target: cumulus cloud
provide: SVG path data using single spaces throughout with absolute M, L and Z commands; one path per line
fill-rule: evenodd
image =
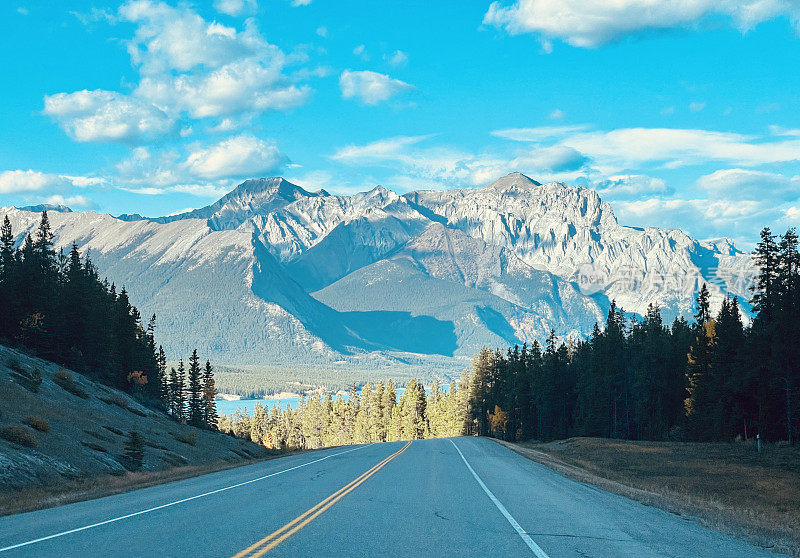
M 139 82 L 131 94 L 102 90 L 61 93 L 45 97 L 45 113 L 53 117 L 70 136 L 79 141 L 143 143 L 176 133 L 185 117 L 195 118 L 221 117 L 274 110 L 287 110 L 307 102 L 311 89 L 297 81 L 311 77 L 297 72 L 290 77 L 284 72 L 290 65 L 306 60 L 302 54 L 285 55 L 278 47 L 267 42 L 260 33 L 254 20 L 248 19 L 241 29 L 206 20 L 184 3 L 177 7 L 150 0 L 131 0 L 119 7 L 117 19 L 134 25 L 134 35 L 126 44 L 132 62 L 140 74 Z M 234 15 L 249 13 L 256 8 L 255 0 L 218 0 L 215 5 L 221 11 Z
M 792 0 L 684 0 L 679 2 L 656 0 L 619 0 L 611 2 L 604 0 L 518 0 L 512 3 L 494 1 L 490 6 L 483 19 L 484 24 L 497 26 L 512 34 L 534 33 L 540 36 L 545 44 L 555 38 L 577 47 L 593 48 L 621 39 L 654 30 L 696 26 L 708 18 L 716 16 L 728 17 L 738 29 L 745 31 L 759 23 L 786 14 L 796 26 L 800 15 L 800 6 Z
M 200 148 L 190 153 L 183 165 L 192 176 L 207 179 L 253 176 L 276 171 L 288 162 L 288 158 L 280 151 L 275 143 L 247 135 L 241 135 L 223 141 L 208 147 Z
M 699 178 L 697 184 L 712 197 L 736 200 L 756 199 L 761 200 L 769 199 L 779 203 L 800 200 L 800 176 L 794 176 L 790 177 L 776 173 L 746 169 L 735 168 L 719 170 Z
M 343 98 L 348 99 L 356 98 L 366 105 L 376 105 L 393 97 L 398 94 L 414 88 L 410 84 L 373 71 L 354 71 L 346 70 L 341 74 L 339 82 Z
M 0 194 L 13 194 L 46 190 L 51 189 L 62 189 L 74 186 L 79 187 L 97 186 L 105 183 L 105 179 L 97 177 L 75 176 L 46 173 L 30 170 L 7 170 L 0 173 Z
M 8 170 L 0 173 L 0 193 L 7 194 L 40 190 L 54 184 L 58 181 L 58 176 L 31 170 Z
M 233 16 L 250 15 L 254 14 L 258 10 L 257 0 L 214 0 L 214 8 L 221 13 Z
M 261 35 L 253 20 L 248 20 L 242 30 L 207 21 L 189 8 L 138 0 L 124 5 L 119 11 L 125 19 L 138 25 L 134 36 L 128 43 L 128 52 L 143 76 L 134 94 L 172 112 L 186 111 L 193 118 L 225 115 L 245 111 L 287 110 L 307 102 L 310 91 L 308 87 L 291 83 L 283 70 L 293 61 L 276 46 L 268 43 Z
M 170 116 L 151 103 L 140 99 L 111 91 L 99 90 L 84 90 L 71 93 L 60 93 L 45 97 L 44 113 L 52 117 L 74 139 L 81 142 L 97 141 L 102 142 L 142 142 L 173 133 L 177 130 L 177 119 Z

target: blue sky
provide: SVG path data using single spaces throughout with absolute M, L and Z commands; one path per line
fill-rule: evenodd
M 247 177 L 281 175 L 307 188 L 346 194 L 382 185 L 400 192 L 417 189 L 482 186 L 514 170 L 542 181 L 557 180 L 598 189 L 624 224 L 680 227 L 701 238 L 729 236 L 748 248 L 764 224 L 779 230 L 800 224 L 800 77 L 799 5 L 790 0 L 688 0 L 678 3 L 643 0 L 418 1 L 222 0 L 189 3 L 147 1 L 46 3 L 5 1 L 0 9 L 0 41 L 4 52 L 0 90 L 0 206 L 52 202 L 112 213 L 168 214 L 210 203 Z

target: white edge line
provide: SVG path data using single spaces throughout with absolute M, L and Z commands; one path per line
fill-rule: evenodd
M 508 511 L 505 507 L 495 496 L 489 489 L 471 466 L 461 451 L 452 439 L 449 439 L 461 457 L 467 467 L 484 491 L 512 526 L 521 538 L 531 550 L 538 558 L 549 558 L 547 554 L 535 543 Z
M 92 524 L 12 545 L 0 548 L 0 553 L 37 543 L 71 534 L 101 526 L 148 513 L 225 491 L 269 478 L 284 473 L 304 467 L 337 456 L 361 449 L 367 446 L 362 446 L 326 456 L 322 458 L 269 474 L 253 479 L 186 498 L 164 504 L 151 508 L 139 511 Z

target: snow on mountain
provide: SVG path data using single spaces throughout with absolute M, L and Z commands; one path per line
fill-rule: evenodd
M 638 229 L 619 225 L 610 206 L 591 190 L 558 183 L 541 184 L 515 172 L 482 189 L 412 192 L 401 196 L 382 187 L 347 197 L 307 191 L 280 178 L 248 180 L 212 205 L 179 215 L 150 219 L 137 216 L 112 216 L 91 212 L 51 212 L 57 246 L 68 247 L 73 241 L 89 253 L 102 274 L 127 287 L 141 312 L 158 314 L 158 336 L 171 354 L 184 354 L 196 346 L 220 364 L 342 364 L 373 369 L 425 362 L 447 373 L 457 372 L 472 353 L 481 348 L 544 339 L 552 327 L 560 337 L 586 334 L 604 316 L 612 298 L 628 312 L 642 314 L 650 303 L 660 303 L 668 317 L 691 314 L 694 297 L 701 282 L 709 282 L 716 305 L 726 293 L 748 297 L 746 280 L 752 272 L 751 260 L 726 238 L 700 242 L 678 230 Z M 38 224 L 39 215 L 33 211 L 0 207 L 10 218 L 19 241 Z

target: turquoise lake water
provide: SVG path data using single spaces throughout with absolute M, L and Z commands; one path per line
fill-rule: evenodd
M 260 403 L 266 408 L 270 409 L 276 405 L 281 409 L 292 408 L 296 408 L 300 398 L 295 397 L 293 398 L 271 399 L 243 399 L 231 401 L 221 400 L 216 400 L 217 412 L 221 415 L 231 415 L 239 409 L 245 409 L 251 417 L 254 414 L 256 403 Z M 403 394 L 403 388 L 397 388 L 397 394 L 398 398 Z M 443 391 L 447 392 L 449 389 L 449 384 L 442 384 Z M 346 401 L 349 396 L 345 394 L 341 397 Z M 430 390 L 426 388 L 426 394 Z

